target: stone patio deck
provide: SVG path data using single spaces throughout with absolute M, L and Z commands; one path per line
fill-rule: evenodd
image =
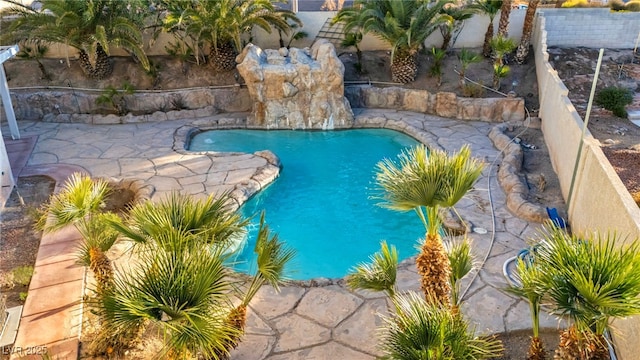
M 119 125 L 95 125 L 35 122 L 23 121 L 18 124 L 24 136 L 38 135 L 38 140 L 27 164 L 28 169 L 49 169 L 56 164 L 68 164 L 85 170 L 95 177 L 135 178 L 144 180 L 157 188 L 153 199 L 158 199 L 176 190 L 202 198 L 213 192 L 235 189 L 235 195 L 241 201 L 265 186 L 271 176 L 263 176 L 271 164 L 267 158 L 253 154 L 211 154 L 174 151 L 174 146 L 185 140 L 175 139 L 176 129 L 187 127 L 220 128 L 243 127 L 242 114 L 233 116 L 226 114 L 196 121 L 188 119 L 162 122 Z M 230 358 L 251 360 L 302 359 L 374 359 L 378 354 L 376 332 L 389 305 L 383 294 L 348 290 L 340 279 L 320 279 L 312 286 L 285 286 L 278 295 L 269 287 L 262 288 L 250 306 L 246 337 Z M 456 206 L 463 218 L 476 227 L 487 229 L 487 234 L 470 233 L 477 259 L 486 261 L 476 277 L 469 278 L 462 288 L 466 290 L 462 311 L 481 333 L 493 333 L 530 328 L 528 304 L 501 291 L 506 284 L 501 272 L 504 261 L 526 246 L 525 240 L 533 235 L 540 225 L 521 220 L 511 215 L 505 207 L 505 195 L 495 179 L 496 168 L 487 166 L 475 189 Z M 356 110 L 356 127 L 383 127 L 406 132 L 426 144 L 452 151 L 467 143 L 471 144 L 473 155 L 491 163 L 500 155 L 487 137 L 493 123 L 453 120 L 427 115 L 391 110 Z M 77 332 L 78 311 L 68 311 L 65 319 L 55 320 L 55 325 L 35 329 L 30 327 L 29 313 L 24 314 L 16 346 L 39 345 L 51 346 Z M 46 271 L 36 271 L 25 310 L 31 307 L 61 308 L 61 296 L 38 296 L 36 287 L 54 287 L 61 291 L 64 284 L 53 283 L 53 279 L 77 278 L 78 269 L 64 261 L 49 263 Z M 411 258 L 402 263 L 398 277 L 399 289 L 419 291 L 419 279 Z M 541 322 L 543 328 L 557 328 L 557 320 L 543 315 Z M 56 255 L 67 260 L 72 248 L 62 246 Z M 61 313 L 35 312 L 48 322 Z M 67 299 L 67 305 L 79 304 L 83 297 L 74 291 L 76 299 Z M 62 232 L 57 237 L 67 235 L 67 241 L 74 241 L 74 234 Z M 61 358 L 75 358 L 72 351 Z

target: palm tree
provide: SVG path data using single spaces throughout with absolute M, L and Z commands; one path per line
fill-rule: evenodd
M 510 68 L 504 64 L 504 58 L 507 54 L 512 52 L 516 47 L 516 45 L 513 39 L 508 38 L 498 35 L 492 39 L 491 43 L 491 47 L 493 51 L 494 55 L 494 65 L 493 88 L 498 91 L 500 87 L 500 80 L 508 75 L 510 71 Z
M 254 27 L 258 27 L 271 34 L 272 28 L 287 33 L 291 30 L 289 20 L 298 26 L 303 25 L 293 12 L 276 8 L 275 0 L 217 0 L 215 1 L 198 1 L 191 3 L 168 7 L 169 15 L 165 20 L 165 27 L 169 30 L 178 27 L 182 29 L 188 34 L 193 34 L 196 44 L 203 40 L 210 44 L 209 62 L 215 72 L 229 71 L 236 67 L 235 58 L 243 47 L 242 37 L 246 34 L 250 34 Z M 164 0 L 168 2 L 181 1 L 177 0 Z
M 451 0 L 440 0 L 434 4 L 425 0 L 409 0 L 405 1 L 387 0 L 371 1 L 357 0 L 352 7 L 341 9 L 333 21 L 345 23 L 345 32 L 349 32 L 352 28 L 358 27 L 362 29 L 363 33 L 371 33 L 383 40 L 392 47 L 391 62 L 392 81 L 406 83 L 414 81 L 417 73 L 417 62 L 416 57 L 419 51 L 424 45 L 424 40 L 437 29 L 444 19 L 440 14 L 441 9 Z
M 523 28 L 523 34 L 519 45 L 516 54 L 516 62 L 520 64 L 524 63 L 529 51 L 530 44 L 533 27 L 534 18 L 536 10 L 541 0 L 530 0 L 527 9 L 525 16 Z
M 527 360 L 544 360 L 546 356 L 542 340 L 539 336 L 539 323 L 540 307 L 544 293 L 541 292 L 540 281 L 542 275 L 540 267 L 522 260 L 518 257 L 516 269 L 516 277 L 517 285 L 512 285 L 505 290 L 515 295 L 526 299 L 529 304 L 533 334 L 528 352 Z
M 508 31 L 509 19 L 511 10 L 512 0 L 503 0 L 500 10 L 500 16 L 498 29 L 497 36 L 508 37 Z
M 482 59 L 480 55 L 476 53 L 463 48 L 459 54 L 458 57 L 461 66 L 459 74 L 459 83 L 462 91 L 466 84 L 465 75 L 466 71 L 470 65 L 474 63 L 478 63 L 482 61 Z
M 614 234 L 601 235 L 597 234 L 583 239 L 567 233 L 561 229 L 551 226 L 542 233 L 534 262 L 540 267 L 539 292 L 543 292 L 549 300 L 551 312 L 559 316 L 568 316 L 573 324 L 569 329 L 563 332 L 556 355 L 557 359 L 608 359 L 609 355 L 606 340 L 604 336 L 612 319 L 640 314 L 640 242 L 636 239 L 628 242 Z
M 259 228 L 254 251 L 257 255 L 256 259 L 257 265 L 257 270 L 240 304 L 231 310 L 226 318 L 226 323 L 237 331 L 225 345 L 228 352 L 237 346 L 238 341 L 243 334 L 246 323 L 246 316 L 247 306 L 262 286 L 267 282 L 279 292 L 279 287 L 285 279 L 285 267 L 295 255 L 295 251 L 287 247 L 283 242 L 279 240 L 277 234 L 272 234 L 268 226 L 264 220 L 265 215 L 263 211 L 261 215 Z
M 398 156 L 399 164 L 387 159 L 378 163 L 376 178 L 380 193 L 377 197 L 383 201 L 381 205 L 394 210 L 403 211 L 415 210 L 426 228 L 426 237 L 416 262 L 418 270 L 422 278 L 422 287 L 427 299 L 434 299 L 442 304 L 449 304 L 450 284 L 450 263 L 439 234 L 441 222 L 438 214 L 440 209 L 452 207 L 470 190 L 482 172 L 483 166 L 478 160 L 471 158 L 471 152 L 468 145 L 463 146 L 459 152 L 450 155 L 440 150 L 431 150 L 429 153 L 424 145 L 405 150 Z
M 10 12 L 18 16 L 9 27 L 8 36 L 18 40 L 38 40 L 43 42 L 63 44 L 77 49 L 79 53 L 79 64 L 87 77 L 101 79 L 108 77 L 112 71 L 112 65 L 108 58 L 111 45 L 122 48 L 133 54 L 136 59 L 140 61 L 145 70 L 150 70 L 149 62 L 143 49 L 142 35 L 140 29 L 142 25 L 142 19 L 146 13 L 146 9 L 140 1 L 128 2 L 117 0 L 41 0 L 41 10 L 37 11 L 25 6 L 14 6 Z
M 476 10 L 470 6 L 454 6 L 450 4 L 442 8 L 441 13 L 445 19 L 444 23 L 440 24 L 439 29 L 443 38 L 443 42 L 440 49 L 447 51 L 454 46 L 457 38 L 464 26 L 464 21 L 470 19 L 474 14 Z
M 444 59 L 446 55 L 446 51 L 439 49 L 435 47 L 431 47 L 431 55 L 433 62 L 431 66 L 429 71 L 430 75 L 436 77 L 436 86 L 440 88 L 442 81 L 442 66 Z
M 392 245 L 389 247 L 385 241 L 381 241 L 381 250 L 372 255 L 369 263 L 361 263 L 350 270 L 346 280 L 349 287 L 353 289 L 364 289 L 374 291 L 384 291 L 390 298 L 394 298 L 397 292 L 396 286 L 396 282 L 398 259 L 398 254 L 396 248 Z
M 126 340 L 130 339 L 148 324 L 153 322 L 162 332 L 165 343 L 164 354 L 158 354 L 159 358 L 165 356 L 185 358 L 199 354 L 212 358 L 227 353 L 226 344 L 238 335 L 238 331 L 225 322 L 225 316 L 230 310 L 229 294 L 233 293 L 234 288 L 227 277 L 228 272 L 224 265 L 225 258 L 220 247 L 213 250 L 206 248 L 204 243 L 196 241 L 197 235 L 187 232 L 179 233 L 166 234 L 165 242 L 173 242 L 174 246 L 162 248 L 150 243 L 145 246 L 145 250 L 138 253 L 138 259 L 136 267 L 129 271 L 118 272 L 115 278 L 113 289 L 105 294 L 99 301 L 98 312 L 103 320 L 101 332 L 92 345 L 94 349 L 106 349 L 107 353 L 121 354 L 126 345 Z
M 482 54 L 486 57 L 491 57 L 491 48 L 490 43 L 493 38 L 494 34 L 494 19 L 498 12 L 501 8 L 502 4 L 502 0 L 482 0 L 472 4 L 471 6 L 488 16 L 490 21 L 484 38 Z
M 446 308 L 439 306 L 432 301 L 426 301 L 413 292 L 406 295 L 397 295 L 393 300 L 398 311 L 393 315 L 384 319 L 385 323 L 381 347 L 386 359 L 403 360 L 432 359 L 436 360 L 455 359 L 487 359 L 499 357 L 503 350 L 500 340 L 493 338 L 482 338 L 469 331 L 469 325 L 460 314 L 454 314 Z
M 471 241 L 465 236 L 461 241 L 457 241 L 451 237 L 444 241 L 445 248 L 451 267 L 450 281 L 451 293 L 452 312 L 455 314 L 459 313 L 459 308 L 462 300 L 460 296 L 460 281 L 472 271 L 474 267 L 473 257 L 471 251 Z
M 107 220 L 114 221 L 119 217 L 112 213 L 103 213 L 101 209 L 110 191 L 108 183 L 101 179 L 92 179 L 87 175 L 75 173 L 65 182 L 62 190 L 53 196 L 42 210 L 36 226 L 47 233 L 59 230 L 69 225 L 74 225 L 82 236 L 83 241 L 79 249 L 78 259 L 80 264 L 87 266 L 91 269 L 96 278 L 96 292 L 100 295 L 107 289 L 111 287 L 113 275 L 112 264 L 105 254 L 115 242 L 117 234 L 104 225 Z
M 130 212 L 126 223 L 112 222 L 111 225 L 127 238 L 138 244 L 146 244 L 150 242 L 155 242 L 157 246 L 170 250 L 175 244 L 172 237 L 168 238 L 166 234 L 186 234 L 197 235 L 197 238 L 187 238 L 227 250 L 237 244 L 246 234 L 245 228 L 249 219 L 243 219 L 237 212 L 232 210 L 229 192 L 210 196 L 205 200 L 200 200 L 174 192 L 165 200 L 157 203 L 145 202 L 134 207 Z

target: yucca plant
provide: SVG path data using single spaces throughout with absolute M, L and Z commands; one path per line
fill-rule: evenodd
M 422 278 L 422 288 L 427 299 L 436 299 L 440 304 L 449 304 L 451 267 L 439 233 L 441 222 L 438 214 L 440 209 L 452 207 L 471 189 L 482 172 L 483 164 L 478 160 L 471 157 L 471 151 L 468 145 L 463 146 L 458 153 L 449 154 L 440 150 L 431 150 L 429 153 L 423 144 L 404 151 L 398 156 L 398 163 L 388 159 L 383 160 L 377 164 L 376 178 L 379 194 L 375 197 L 383 201 L 380 205 L 393 210 L 402 211 L 415 210 L 426 228 L 426 237 L 416 262 L 418 270 Z
M 351 289 L 362 289 L 374 291 L 384 291 L 390 298 L 394 298 L 397 292 L 396 285 L 396 281 L 398 261 L 398 253 L 394 245 L 389 246 L 385 241 L 381 241 L 381 250 L 370 256 L 370 262 L 366 263 L 360 263 L 350 270 L 346 278 L 347 284 Z
M 459 61 L 460 61 L 459 82 L 461 89 L 464 89 L 466 82 L 465 76 L 466 72 L 470 65 L 481 62 L 483 58 L 478 54 L 474 52 L 470 51 L 465 48 L 463 48 L 460 52 L 458 56 Z
M 261 287 L 265 284 L 269 284 L 278 292 L 280 286 L 286 279 L 286 265 L 292 260 L 295 255 L 295 250 L 288 247 L 279 239 L 277 234 L 272 234 L 270 228 L 265 222 L 265 213 L 262 212 L 254 251 L 257 255 L 256 263 L 257 267 L 257 271 L 248 287 L 240 304 L 230 311 L 226 318 L 226 323 L 230 326 L 237 330 L 237 332 L 226 345 L 228 351 L 236 347 L 240 337 L 244 332 L 246 321 L 246 311 L 248 305 Z
M 449 236 L 444 242 L 445 250 L 448 256 L 451 268 L 450 279 L 452 312 L 457 315 L 462 300 L 460 296 L 460 281 L 472 271 L 474 267 L 474 261 L 471 249 L 471 243 L 468 237 L 464 236 L 461 240 L 457 240 Z
M 398 294 L 393 300 L 398 311 L 389 317 L 384 318 L 385 325 L 381 330 L 383 338 L 380 346 L 385 359 L 406 360 L 431 359 L 435 360 L 458 359 L 487 359 L 499 357 L 503 350 L 502 344 L 499 340 L 492 337 L 479 337 L 469 330 L 469 324 L 458 314 L 453 314 L 448 308 L 444 308 L 436 304 L 437 301 L 426 300 L 411 292 L 405 295 Z
M 556 357 L 560 359 L 608 359 L 609 355 L 604 335 L 612 319 L 640 314 L 640 244 L 638 240 L 626 241 L 615 234 L 602 235 L 598 234 L 582 239 L 554 226 L 548 226 L 541 235 L 536 257 L 536 266 L 540 266 L 540 289 L 549 301 L 551 312 L 559 316 L 566 316 L 574 323 L 567 331 L 563 332 Z
M 510 293 L 523 298 L 529 303 L 530 312 L 532 323 L 532 330 L 533 334 L 527 356 L 527 360 L 544 360 L 546 356 L 543 342 L 539 335 L 539 319 L 542 299 L 544 294 L 541 290 L 541 286 L 540 282 L 543 275 L 541 271 L 541 267 L 518 258 L 517 261 L 515 278 L 518 283 L 508 287 L 505 290 Z

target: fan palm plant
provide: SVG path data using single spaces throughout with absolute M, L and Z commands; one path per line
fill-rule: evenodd
M 416 261 L 418 270 L 422 278 L 422 288 L 427 298 L 436 300 L 442 304 L 449 304 L 451 265 L 442 243 L 439 232 L 441 222 L 438 214 L 440 209 L 452 207 L 470 190 L 482 172 L 483 166 L 478 160 L 471 158 L 471 152 L 468 145 L 463 146 L 459 152 L 450 155 L 440 150 L 432 150 L 429 154 L 425 147 L 421 145 L 404 151 L 398 156 L 399 164 L 387 159 L 378 163 L 376 178 L 380 193 L 377 197 L 383 201 L 381 205 L 394 210 L 403 211 L 415 210 L 426 228 L 426 238 L 421 247 L 421 252 Z
M 518 258 L 516 268 L 516 281 L 519 283 L 507 287 L 506 291 L 522 298 L 526 299 L 529 304 L 533 334 L 527 356 L 527 360 L 544 360 L 546 356 L 542 340 L 539 336 L 539 318 L 542 299 L 544 294 L 541 290 L 540 281 L 542 275 L 540 266 L 529 263 Z
M 515 49 L 516 45 L 513 39 L 508 38 L 498 35 L 491 40 L 491 47 L 493 51 L 494 57 L 494 64 L 493 87 L 495 90 L 499 90 L 501 84 L 500 83 L 501 79 L 509 75 L 510 69 L 507 65 L 504 64 L 504 57 Z
M 137 244 L 145 244 L 149 242 L 154 242 L 159 246 L 168 250 L 177 245 L 171 237 L 167 238 L 167 234 L 182 233 L 197 235 L 197 238 L 188 237 L 187 240 L 195 240 L 226 249 L 230 248 L 246 234 L 244 227 L 248 223 L 248 219 L 244 219 L 231 208 L 231 199 L 228 192 L 217 196 L 211 195 L 205 200 L 200 200 L 174 192 L 166 199 L 158 203 L 146 202 L 136 205 L 130 212 L 126 223 L 116 222 L 111 223 L 120 233 Z
M 97 291 L 99 295 L 111 286 L 113 271 L 111 263 L 105 254 L 116 240 L 117 234 L 106 227 L 105 222 L 109 220 L 114 222 L 118 215 L 110 213 L 102 213 L 102 207 L 110 191 L 108 183 L 101 179 L 92 179 L 87 175 L 75 173 L 65 182 L 62 190 L 53 196 L 43 209 L 40 217 L 35 226 L 46 232 L 53 232 L 69 225 L 74 225 L 82 236 L 83 240 L 80 246 L 78 258 L 80 263 L 90 268 L 96 277 Z
M 108 292 L 99 300 L 98 309 L 102 319 L 102 335 L 96 338 L 92 347 L 120 354 L 122 349 L 114 347 L 127 345 L 113 340 L 132 338 L 127 334 L 137 334 L 146 324 L 153 323 L 162 330 L 165 344 L 164 354 L 157 354 L 161 358 L 168 354 L 174 357 L 186 358 L 200 354 L 212 358 L 227 353 L 226 344 L 237 335 L 238 331 L 225 322 L 225 316 L 231 309 L 229 295 L 234 290 L 232 284 L 226 277 L 228 273 L 224 265 L 225 258 L 219 248 L 212 251 L 204 247 L 204 243 L 196 241 L 197 235 L 188 232 L 176 233 L 167 236 L 165 240 L 173 242 L 175 246 L 162 248 L 149 244 L 138 255 L 137 266 L 130 271 L 117 273 L 112 290 Z
M 480 55 L 476 53 L 463 48 L 459 53 L 458 58 L 460 62 L 459 83 L 462 90 L 463 90 L 466 84 L 465 75 L 467 70 L 471 64 L 478 63 L 482 61 L 482 59 Z
M 108 77 L 112 71 L 112 64 L 109 60 L 110 46 L 120 47 L 132 53 L 141 63 L 145 70 L 150 70 L 149 62 L 144 51 L 141 32 L 142 20 L 147 10 L 140 1 L 100 0 L 41 0 L 42 7 L 38 12 L 29 7 L 16 5 L 11 8 L 10 12 L 17 15 L 17 19 L 12 22 L 7 33 L 13 40 L 35 40 L 51 43 L 60 43 L 76 49 L 79 54 L 79 64 L 87 77 L 101 79 Z
M 258 27 L 271 34 L 272 27 L 287 34 L 291 29 L 291 23 L 301 26 L 301 21 L 290 11 L 277 8 L 274 0 L 232 0 L 200 1 L 185 3 L 178 0 L 164 0 L 169 3 L 178 2 L 177 6 L 167 6 L 169 13 L 165 20 L 164 25 L 167 30 L 176 31 L 176 29 L 182 29 L 194 38 L 196 44 L 203 40 L 210 44 L 209 61 L 214 70 L 218 72 L 231 70 L 235 68 L 235 58 L 243 47 L 242 36 L 250 34 L 254 27 Z
M 490 43 L 493 38 L 494 34 L 494 21 L 495 17 L 500 10 L 502 5 L 502 0 L 482 0 L 472 4 L 471 6 L 489 17 L 489 23 L 485 35 L 484 39 L 482 52 L 483 56 L 487 57 L 491 57 L 491 47 Z
M 471 241 L 465 236 L 459 241 L 451 237 L 444 241 L 445 248 L 451 267 L 450 280 L 451 294 L 452 312 L 455 314 L 459 313 L 459 309 L 461 301 L 460 285 L 460 281 L 472 271 L 474 267 L 474 262 L 471 250 Z
M 433 62 L 431 66 L 429 71 L 431 76 L 436 76 L 436 87 L 440 87 L 442 83 L 442 67 L 444 59 L 446 56 L 446 52 L 443 50 L 435 47 L 431 47 L 431 55 Z
M 264 219 L 264 211 L 261 215 L 259 228 L 254 251 L 256 254 L 257 270 L 247 290 L 244 295 L 240 304 L 230 311 L 226 318 L 226 323 L 238 332 L 225 344 L 228 351 L 236 347 L 240 337 L 244 332 L 246 322 L 247 306 L 262 286 L 267 283 L 279 291 L 279 287 L 286 278 L 285 270 L 287 265 L 295 255 L 295 250 L 289 248 L 279 239 L 277 234 L 272 234 Z
M 382 240 L 380 251 L 372 255 L 369 263 L 361 263 L 354 267 L 349 273 L 346 280 L 349 287 L 353 289 L 364 289 L 374 291 L 384 291 L 390 298 L 394 298 L 397 292 L 396 286 L 396 281 L 398 261 L 398 254 L 394 245 L 388 246 L 386 242 Z
M 523 34 L 519 45 L 516 52 L 516 60 L 519 64 L 523 64 L 528 54 L 531 40 L 531 36 L 533 31 L 533 25 L 535 13 L 538 6 L 541 0 L 530 0 L 528 6 L 524 19 L 523 30 Z
M 439 360 L 452 359 L 487 359 L 499 357 L 503 350 L 501 342 L 494 338 L 485 338 L 477 336 L 469 329 L 469 325 L 460 315 L 454 314 L 448 309 L 440 307 L 432 301 L 426 301 L 413 292 L 406 295 L 397 295 L 394 299 L 395 306 L 398 310 L 395 314 L 384 319 L 385 323 L 381 348 L 384 353 L 386 359 L 406 360 L 429 359 Z
M 604 335 L 612 319 L 640 314 L 640 244 L 637 240 L 626 242 L 615 234 L 597 235 L 584 239 L 568 234 L 563 230 L 552 226 L 542 233 L 536 257 L 536 266 L 540 266 L 540 289 L 549 300 L 551 311 L 556 315 L 569 317 L 574 324 L 562 334 L 560 344 L 556 354 L 558 359 L 608 359 L 609 355 Z
M 440 13 L 445 4 L 449 4 L 450 0 L 440 0 L 434 4 L 426 0 L 409 0 L 405 1 L 385 0 L 368 1 L 364 0 L 357 0 L 352 7 L 341 9 L 333 21 L 345 23 L 345 33 L 358 26 L 365 33 L 371 33 L 378 37 L 392 47 L 391 62 L 392 81 L 406 83 L 414 81 L 417 73 L 417 62 L 416 57 L 419 51 L 424 45 L 424 40 L 437 29 L 439 25 L 446 20 Z
M 467 5 L 455 6 L 449 4 L 441 9 L 441 13 L 445 21 L 438 27 L 443 38 L 443 42 L 440 49 L 447 51 L 454 46 L 458 36 L 464 27 L 464 22 L 469 19 L 475 14 L 476 10 L 475 8 Z

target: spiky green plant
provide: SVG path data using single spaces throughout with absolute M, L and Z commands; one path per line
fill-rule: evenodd
M 145 244 L 149 242 L 154 242 L 158 245 L 167 249 L 176 245 L 169 234 L 175 233 L 179 234 L 186 233 L 197 235 L 197 238 L 186 238 L 226 248 L 230 246 L 246 233 L 245 227 L 248 221 L 231 208 L 231 199 L 228 192 L 217 195 L 213 194 L 204 200 L 199 200 L 193 197 L 180 195 L 176 191 L 160 202 L 146 202 L 136 205 L 130 212 L 127 220 L 124 224 L 116 222 L 111 223 L 121 234 L 138 244 Z
M 421 0 L 409 0 L 405 1 L 387 0 L 372 1 L 356 0 L 352 7 L 343 8 L 337 14 L 333 21 L 345 23 L 344 31 L 347 33 L 358 27 L 364 34 L 371 33 L 390 45 L 392 49 L 391 58 L 391 67 L 392 81 L 406 83 L 414 81 L 418 70 L 416 59 L 418 52 L 423 48 L 425 39 L 439 27 L 445 20 L 439 12 L 451 0 L 440 0 L 434 3 Z
M 254 251 L 257 255 L 256 261 L 257 271 L 248 287 L 240 304 L 233 309 L 227 316 L 227 323 L 239 332 L 225 345 L 228 351 L 236 347 L 240 337 L 244 332 L 246 321 L 246 310 L 248 305 L 258 291 L 265 284 L 269 284 L 278 292 L 282 282 L 286 280 L 286 265 L 295 257 L 295 250 L 288 247 L 284 242 L 280 241 L 277 234 L 272 234 L 270 228 L 265 222 L 265 213 L 261 212 L 260 223 Z
M 394 299 L 398 311 L 389 317 L 384 318 L 383 338 L 380 344 L 386 359 L 404 360 L 431 359 L 435 360 L 456 359 L 487 359 L 499 357 L 503 350 L 501 342 L 494 338 L 476 336 L 462 316 L 454 314 L 447 308 L 440 307 L 432 301 L 426 300 L 411 292 L 405 295 L 398 294 Z
M 15 1 L 9 12 L 18 17 L 11 24 L 2 39 L 21 40 L 36 40 L 48 43 L 57 43 L 69 46 L 77 50 L 79 54 L 79 63 L 86 76 L 93 78 L 102 79 L 108 77 L 112 72 L 112 65 L 108 58 L 111 47 L 120 47 L 131 53 L 141 64 L 145 70 L 149 70 L 149 62 L 144 50 L 141 30 L 144 26 L 143 21 L 149 8 L 140 1 L 98 0 L 41 0 L 41 10 L 36 11 L 26 6 L 21 6 Z M 68 55 L 67 62 L 70 67 Z
M 596 234 L 586 238 L 581 238 L 576 235 L 571 235 L 559 228 L 549 225 L 541 234 L 536 260 L 540 267 L 540 290 L 549 299 L 551 312 L 559 316 L 567 316 L 573 323 L 578 337 L 577 341 L 562 341 L 559 351 L 569 353 L 579 352 L 583 358 L 604 358 L 597 355 L 608 356 L 604 335 L 612 319 L 640 314 L 640 244 L 637 239 L 629 242 L 615 234 Z M 562 346 L 563 344 L 577 346 L 573 351 Z
M 352 268 L 347 276 L 347 285 L 353 289 L 364 289 L 374 291 L 385 291 L 390 298 L 394 297 L 397 291 L 395 286 L 397 273 L 398 259 L 398 253 L 394 245 L 389 246 L 385 241 L 381 241 L 381 250 L 370 256 L 370 262 L 366 263 L 360 263 Z
M 442 76 L 443 72 L 442 67 L 444 59 L 446 56 L 446 51 L 435 47 L 431 47 L 431 55 L 433 62 L 431 66 L 429 71 L 431 76 L 436 77 L 436 86 L 440 88 L 442 81 Z
M 465 48 L 463 48 L 460 52 L 458 56 L 460 62 L 459 83 L 462 90 L 466 84 L 465 76 L 466 72 L 470 65 L 481 62 L 483 58 L 478 54 L 474 52 L 470 51 Z
M 524 261 L 518 257 L 517 261 L 515 277 L 517 283 L 506 288 L 505 290 L 514 295 L 524 298 L 529 304 L 530 313 L 532 322 L 532 330 L 533 334 L 529 348 L 527 360 L 544 360 L 546 357 L 543 343 L 539 335 L 539 323 L 541 304 L 544 294 L 541 290 L 541 286 L 540 282 L 542 278 L 541 266 Z
M 494 64 L 493 67 L 494 72 L 493 73 L 493 89 L 495 90 L 499 90 L 501 86 L 501 79 L 506 78 L 510 73 L 510 67 L 506 65 L 496 64 Z
M 459 312 L 459 307 L 462 300 L 460 297 L 460 281 L 472 271 L 474 267 L 474 261 L 471 249 L 471 243 L 468 237 L 464 236 L 460 241 L 452 238 L 447 238 L 444 242 L 445 247 L 451 267 L 450 281 L 452 310 L 455 312 Z
M 137 264 L 131 271 L 118 273 L 114 280 L 114 288 L 99 299 L 99 313 L 103 321 L 103 330 L 112 336 L 106 340 L 126 338 L 128 334 L 137 332 L 147 323 L 151 322 L 163 330 L 165 345 L 163 354 L 157 354 L 161 357 L 169 353 L 184 358 L 198 354 L 214 357 L 218 354 L 226 354 L 226 343 L 236 336 L 239 331 L 225 323 L 225 316 L 231 308 L 229 294 L 233 292 L 233 287 L 227 276 L 222 249 L 209 250 L 201 243 L 182 239 L 197 236 L 186 231 L 173 239 L 181 245 L 172 246 L 170 252 L 163 248 L 148 244 L 145 251 L 140 252 Z M 115 354 L 120 353 L 119 349 L 114 349 Z M 114 347 L 107 340 L 106 345 Z
M 101 179 L 92 179 L 87 175 L 79 173 L 73 173 L 64 184 L 62 190 L 57 194 L 53 195 L 49 202 L 45 206 L 41 216 L 36 223 L 36 227 L 47 232 L 52 232 L 74 223 L 92 214 L 99 212 L 101 207 L 110 190 L 107 182 Z
M 471 157 L 471 151 L 468 145 L 463 146 L 459 152 L 450 155 L 443 150 L 433 150 L 429 152 L 423 144 L 404 151 L 398 156 L 398 163 L 388 159 L 378 162 L 376 178 L 379 194 L 375 197 L 382 200 L 381 206 L 398 211 L 407 211 L 414 210 L 424 224 L 427 234 L 416 262 L 418 270 L 422 277 L 422 287 L 427 298 L 436 299 L 443 304 L 449 304 L 450 287 L 449 283 L 451 270 L 449 260 L 443 246 L 439 232 L 441 221 L 439 217 L 439 209 L 453 207 L 472 187 L 482 172 L 483 164 L 478 160 Z

